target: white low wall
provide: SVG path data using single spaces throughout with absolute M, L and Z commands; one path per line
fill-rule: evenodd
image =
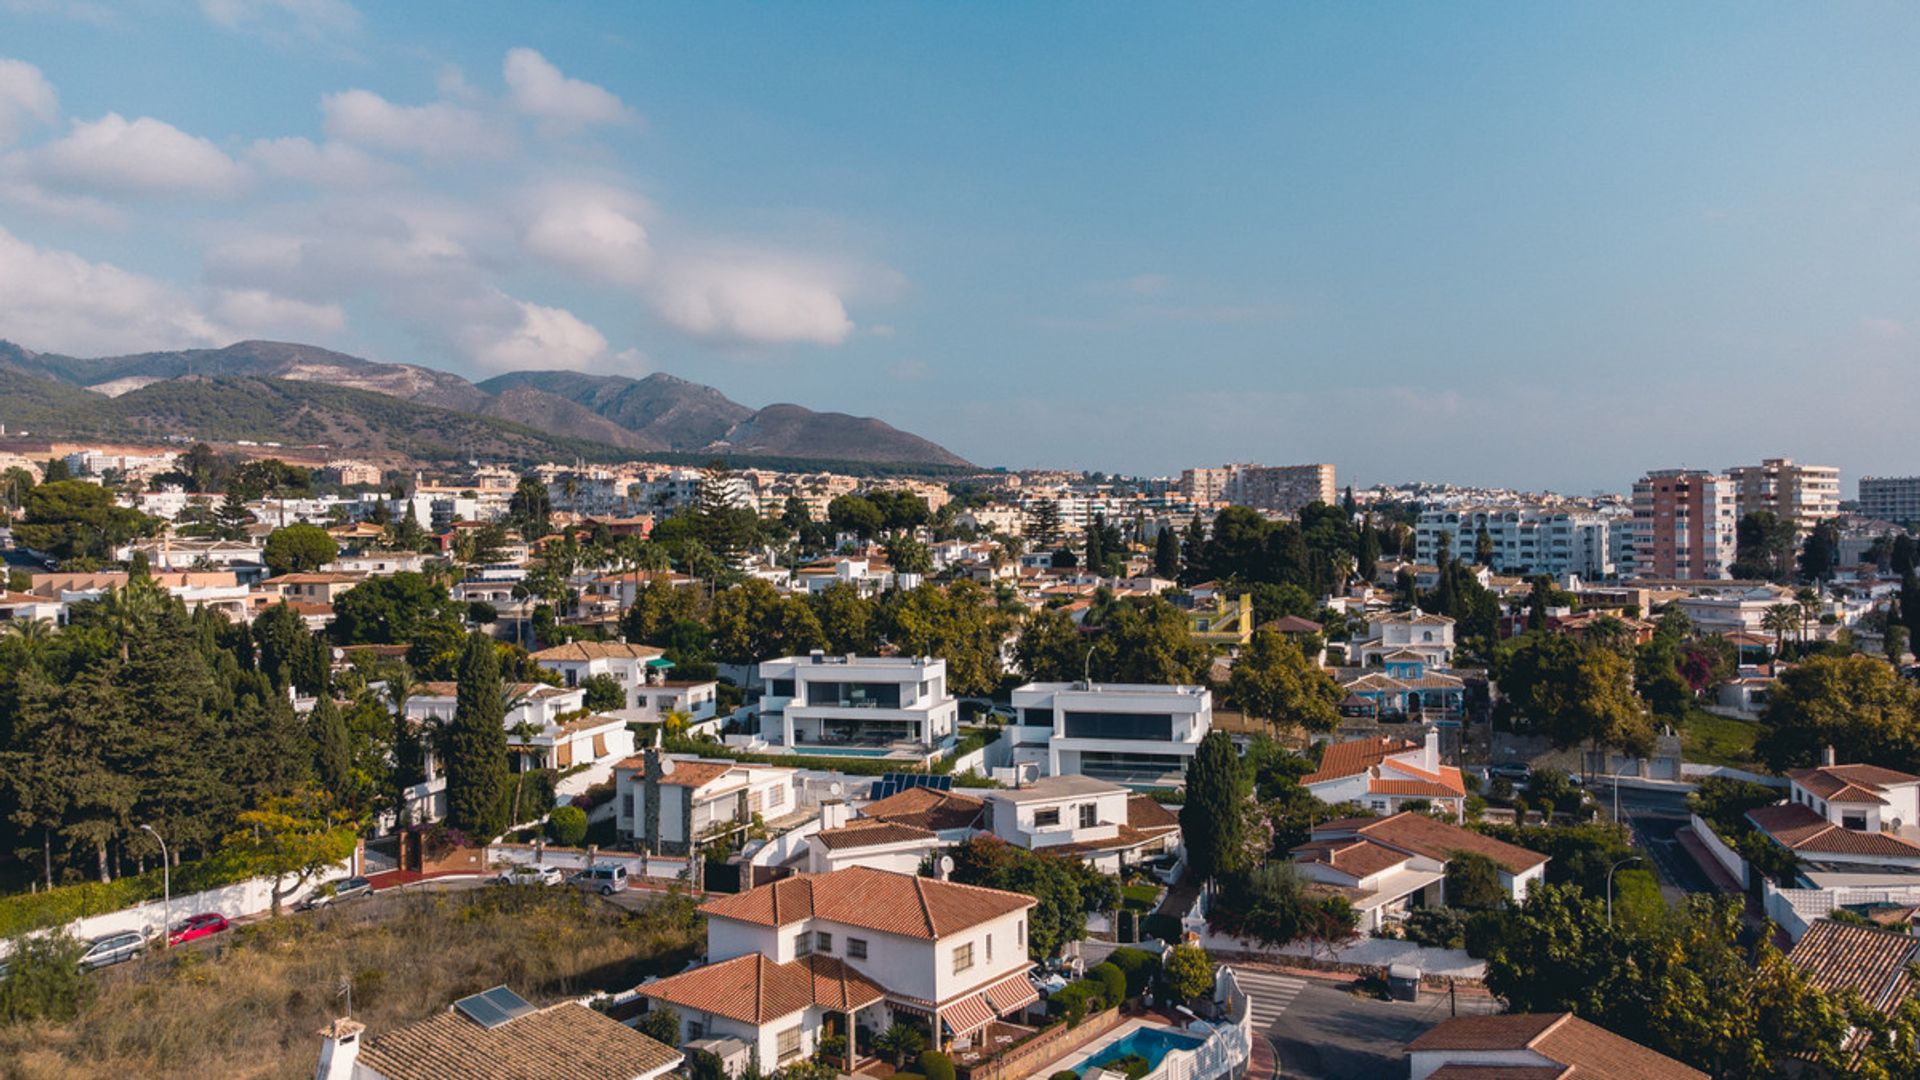
M 1690 780 L 1718 777 L 1742 780 L 1771 787 L 1784 789 L 1790 786 L 1789 781 L 1782 777 L 1756 773 L 1726 766 L 1685 763 L 1682 767 L 1682 775 Z
M 1690 814 L 1690 827 L 1716 861 L 1744 888 L 1750 885 L 1748 864 L 1722 840 L 1711 826 L 1696 814 Z
M 1190 1050 L 1178 1049 L 1169 1051 L 1158 1066 L 1142 1080 L 1213 1080 L 1234 1075 L 1242 1070 L 1250 1059 L 1252 1042 L 1251 1000 L 1240 987 L 1236 976 L 1230 967 L 1221 967 L 1216 971 L 1215 1000 L 1226 1005 L 1228 1019 L 1215 1025 L 1197 1021 L 1188 1027 L 1189 1034 L 1204 1034 L 1205 1040 L 1200 1046 Z
M 626 866 L 629 876 L 661 882 L 683 880 L 689 861 L 684 858 L 614 851 L 596 851 L 590 858 L 587 849 L 512 843 L 494 843 L 486 848 L 486 859 L 489 869 L 510 864 L 547 865 L 567 871 L 585 869 L 590 863 Z

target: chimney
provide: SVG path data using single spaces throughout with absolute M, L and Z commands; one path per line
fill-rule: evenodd
M 1823 748 L 1821 762 L 1822 766 L 1831 767 L 1837 765 L 1835 748 L 1830 744 Z
M 365 1025 L 346 1017 L 336 1019 L 320 1031 L 323 1044 L 314 1080 L 349 1080 L 353 1077 L 359 1046 L 359 1038 L 365 1029 Z
M 1440 765 L 1439 744 L 1439 737 L 1437 728 L 1429 727 L 1426 732 L 1422 754 L 1422 768 L 1430 772 L 1437 771 Z
M 821 826 L 822 830 L 842 828 L 847 824 L 849 817 L 848 807 L 844 799 L 832 798 L 822 801 L 820 812 Z

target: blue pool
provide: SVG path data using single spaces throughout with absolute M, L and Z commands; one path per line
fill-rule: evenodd
M 1162 1028 L 1141 1027 L 1113 1042 L 1101 1047 L 1075 1065 L 1072 1071 L 1083 1076 L 1091 1069 L 1130 1055 L 1139 1055 L 1148 1062 L 1149 1071 L 1158 1067 L 1167 1054 L 1173 1050 L 1189 1050 L 1199 1047 L 1205 1040 L 1201 1037 Z

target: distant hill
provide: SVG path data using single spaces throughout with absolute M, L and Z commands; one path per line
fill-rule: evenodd
M 90 359 L 38 353 L 0 340 L 0 423 L 41 433 L 98 436 L 187 434 L 195 437 L 326 444 L 342 452 L 437 461 L 476 455 L 514 459 L 581 457 L 604 461 L 637 453 L 674 456 L 716 454 L 747 458 L 902 467 L 965 468 L 969 464 L 942 447 L 877 420 L 780 404 L 756 411 L 732 401 L 715 389 L 661 373 L 638 379 L 562 372 L 515 372 L 476 385 L 457 375 L 414 365 L 375 362 L 307 345 L 250 340 L 226 347 Z

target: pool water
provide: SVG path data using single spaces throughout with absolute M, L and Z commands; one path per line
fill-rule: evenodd
M 1191 1050 L 1203 1044 L 1204 1038 L 1163 1028 L 1141 1027 L 1119 1039 L 1100 1048 L 1080 1061 L 1072 1070 L 1083 1077 L 1089 1070 L 1130 1055 L 1137 1055 L 1147 1060 L 1149 1072 L 1157 1068 L 1171 1050 Z

